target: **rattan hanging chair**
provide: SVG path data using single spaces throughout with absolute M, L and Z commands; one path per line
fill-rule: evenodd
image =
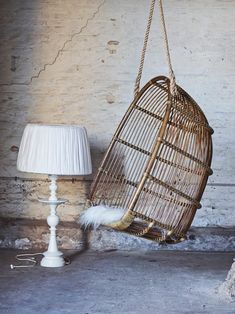
M 121 218 L 106 225 L 115 229 L 156 241 L 168 243 L 176 243 L 183 240 L 191 224 L 197 209 L 201 207 L 200 201 L 207 182 L 208 176 L 212 174 L 211 166 L 212 152 L 212 141 L 211 136 L 213 132 L 203 112 L 197 104 L 183 89 L 176 85 L 170 58 L 162 5 L 161 0 L 159 0 L 162 25 L 166 45 L 167 57 L 170 73 L 170 78 L 162 76 L 151 79 L 140 91 L 139 88 L 145 54 L 154 8 L 155 0 L 152 0 L 139 71 L 136 81 L 134 99 L 122 120 L 107 150 L 93 183 L 89 199 L 92 205 L 104 205 L 114 210 L 123 209 L 124 213 Z

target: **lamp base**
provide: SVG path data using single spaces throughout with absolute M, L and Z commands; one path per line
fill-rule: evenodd
M 40 265 L 44 267 L 61 267 L 65 265 L 65 262 L 63 257 L 63 253 L 59 251 L 55 252 L 51 252 L 47 251 L 43 253 L 44 256 L 41 261 Z
M 57 245 L 56 232 L 56 228 L 59 223 L 59 217 L 57 214 L 57 206 L 58 206 L 67 202 L 67 200 L 65 199 L 58 199 L 56 196 L 57 185 L 56 181 L 58 177 L 54 175 L 50 175 L 49 177 L 51 181 L 50 188 L 51 193 L 49 199 L 39 198 L 39 202 L 50 205 L 50 213 L 48 217 L 47 218 L 47 222 L 50 228 L 50 236 L 48 250 L 42 254 L 44 255 L 44 256 L 41 261 L 40 265 L 44 267 L 61 267 L 65 265 L 65 262 L 63 257 L 63 253 L 59 251 Z

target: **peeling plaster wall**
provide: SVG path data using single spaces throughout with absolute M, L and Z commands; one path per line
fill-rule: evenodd
M 29 122 L 80 124 L 86 126 L 90 140 L 94 172 L 95 172 L 114 131 L 132 98 L 134 82 L 139 62 L 148 11 L 149 0 L 105 0 L 80 1 L 72 0 L 50 0 L 44 1 L 13 0 L 0 2 L 0 32 L 1 36 L 0 57 L 0 133 L 0 217 L 45 220 L 49 210 L 37 202 L 37 196 L 47 195 L 48 183 L 45 177 L 16 172 L 17 150 L 25 124 Z M 164 1 L 173 63 L 178 84 L 188 91 L 202 107 L 215 131 L 213 165 L 214 175 L 209 178 L 209 182 L 202 202 L 203 207 L 198 212 L 193 224 L 197 227 L 221 227 L 232 228 L 235 224 L 234 204 L 235 198 L 235 168 L 234 164 L 235 142 L 234 70 L 235 60 L 234 52 L 235 48 L 234 31 L 235 1 L 209 0 L 168 0 Z M 92 177 L 74 179 L 62 177 L 59 182 L 59 191 L 62 196 L 69 199 L 69 204 L 60 207 L 59 211 L 62 221 L 74 222 L 83 208 Z M 142 83 L 159 74 L 167 74 L 167 70 L 158 15 L 155 14 Z

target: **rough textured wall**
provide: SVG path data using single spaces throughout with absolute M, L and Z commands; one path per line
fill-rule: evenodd
M 87 128 L 91 145 L 94 173 L 120 119 L 130 103 L 133 93 L 133 87 L 139 61 L 149 4 L 148 0 L 104 0 L 79 0 L 42 0 L 38 1 L 22 0 L 1 1 L 0 2 L 0 32 L 1 36 L 0 57 L 0 129 L 1 133 L 0 146 L 0 203 L 0 216 L 5 217 L 33 219 L 45 219 L 49 210 L 37 202 L 38 195 L 47 195 L 47 183 L 43 177 L 16 172 L 17 151 L 23 130 L 27 122 L 82 124 Z M 215 131 L 213 164 L 214 174 L 210 179 L 202 202 L 203 208 L 199 210 L 193 224 L 199 227 L 233 227 L 235 223 L 234 207 L 235 175 L 234 157 L 235 149 L 234 141 L 235 125 L 234 88 L 235 81 L 234 70 L 235 59 L 234 54 L 234 31 L 235 1 L 213 0 L 166 0 L 164 2 L 173 63 L 178 84 L 188 91 L 202 107 Z M 93 176 L 72 180 L 68 178 L 62 178 L 59 183 L 59 190 L 62 196 L 70 200 L 69 204 L 60 208 L 59 212 L 63 221 L 73 222 L 82 209 Z M 142 84 L 154 76 L 167 73 L 158 13 L 156 12 L 153 24 Z

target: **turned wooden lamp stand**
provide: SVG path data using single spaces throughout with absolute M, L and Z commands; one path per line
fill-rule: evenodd
M 55 175 L 49 175 L 51 182 L 50 187 L 49 185 L 50 191 L 50 197 L 49 199 L 39 198 L 39 202 L 50 205 L 50 214 L 47 218 L 47 222 L 50 227 L 50 237 L 48 249 L 47 251 L 43 253 L 44 256 L 40 264 L 45 267 L 59 267 L 64 266 L 65 263 L 62 252 L 58 250 L 56 235 L 56 228 L 60 221 L 60 219 L 57 213 L 57 207 L 62 204 L 66 203 L 69 200 L 63 199 L 58 199 L 56 194 L 57 188 L 57 178 L 59 178 Z

